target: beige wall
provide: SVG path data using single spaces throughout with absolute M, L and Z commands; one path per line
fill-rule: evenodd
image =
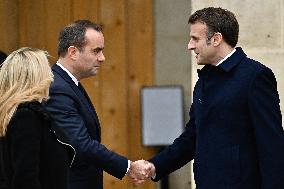
M 154 63 L 155 67 L 154 80 L 154 85 L 179 85 L 183 86 L 184 92 L 184 97 L 185 123 L 188 119 L 188 112 L 191 96 L 191 74 L 190 54 L 187 49 L 188 37 L 188 26 L 187 22 L 190 11 L 190 1 L 186 0 L 179 0 L 174 2 L 171 0 L 155 0 L 154 3 L 154 40 L 155 44 L 154 53 Z M 190 186 L 190 163 L 182 168 L 169 175 L 169 189 L 188 189 Z

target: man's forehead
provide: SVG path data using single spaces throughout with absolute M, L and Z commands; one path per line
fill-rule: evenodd
M 104 38 L 102 32 L 99 32 L 93 29 L 90 29 L 86 31 L 85 40 L 86 40 L 86 44 L 90 44 L 89 45 L 103 48 L 104 46 Z
M 206 34 L 207 30 L 207 28 L 206 24 L 204 24 L 200 22 L 196 22 L 196 23 L 191 24 L 190 29 L 190 35 L 197 34 L 199 35 Z
M 196 23 L 192 23 L 190 26 L 191 30 L 194 29 L 203 30 L 207 30 L 207 25 L 205 23 L 199 22 L 194 22 Z
M 86 38 L 97 37 L 103 37 L 103 33 L 99 31 L 97 31 L 91 28 L 89 28 L 87 29 L 85 34 Z

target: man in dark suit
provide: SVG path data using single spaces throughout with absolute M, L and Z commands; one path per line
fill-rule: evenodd
M 104 46 L 104 37 L 100 26 L 87 20 L 79 20 L 66 27 L 60 32 L 59 37 L 58 51 L 59 59 L 52 68 L 54 76 L 54 81 L 50 89 L 50 98 L 46 104 L 47 109 L 51 112 L 54 120 L 53 126 L 57 136 L 64 142 L 72 146 L 76 155 L 73 160 L 70 173 L 69 189 L 103 189 L 103 170 L 121 180 L 127 173 L 133 179 L 139 178 L 143 179 L 149 174 L 150 168 L 149 164 L 143 160 L 132 162 L 120 155 L 107 149 L 101 142 L 101 130 L 99 120 L 96 112 L 85 90 L 79 81 L 84 78 L 96 75 L 105 59 L 103 52 Z
M 238 39 L 239 26 L 234 14 L 225 9 L 209 7 L 197 11 L 189 17 L 190 31 L 190 38 L 188 49 L 194 51 L 198 65 L 206 65 L 198 73 L 199 78 L 195 86 L 193 94 L 193 102 L 190 109 L 190 120 L 187 124 L 184 132 L 167 148 L 149 160 L 152 164 L 152 179 L 156 181 L 168 174 L 178 169 L 190 161 L 194 159 L 194 173 L 197 189 L 284 189 L 284 147 L 282 121 L 279 96 L 277 90 L 277 83 L 273 72 L 267 67 L 258 62 L 247 57 L 242 49 L 236 46 Z

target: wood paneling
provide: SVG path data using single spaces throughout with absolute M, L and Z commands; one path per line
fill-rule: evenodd
M 0 46 L 0 50 L 8 54 L 9 53 L 14 50 L 18 47 L 18 22 L 17 17 L 18 19 L 18 13 L 17 0 L 0 0 L 0 26 L 1 30 L 0 41 L 1 41 Z
M 125 156 L 128 154 L 127 147 L 128 146 L 127 141 L 127 100 L 127 75 L 126 53 L 125 16 L 125 0 L 117 0 L 115 1 L 101 1 L 100 8 L 100 18 L 104 28 L 105 44 L 105 54 L 106 60 L 101 71 L 101 89 L 100 87 L 102 110 L 102 131 L 103 143 L 110 149 Z M 120 181 L 105 173 L 105 188 L 125 188 L 125 184 L 126 180 Z
M 73 20 L 84 19 L 88 19 L 97 23 L 99 21 L 98 19 L 100 7 L 99 5 L 100 1 L 98 0 L 83 0 L 77 1 L 79 0 L 73 0 L 72 2 Z
M 18 16 L 19 30 L 18 36 L 19 38 L 19 47 L 27 46 L 32 47 L 43 49 L 45 49 L 46 41 L 45 35 L 46 31 L 45 16 L 43 13 L 45 12 L 44 1 L 30 0 L 18 0 L 18 12 L 19 18 Z
M 106 147 L 127 157 L 132 160 L 142 159 L 146 159 L 152 156 L 156 151 L 152 148 L 146 148 L 142 146 L 141 134 L 140 101 L 140 90 L 143 85 L 153 85 L 153 45 L 152 0 L 146 0 L 45 0 L 0 0 L 0 19 L 2 32 L 0 36 L 1 42 L 0 48 L 8 52 L 22 46 L 30 46 L 47 50 L 53 56 L 52 63 L 56 62 L 57 58 L 57 40 L 59 31 L 64 27 L 75 20 L 82 19 L 88 19 L 103 25 L 103 31 L 105 39 L 105 48 L 104 52 L 106 60 L 97 76 L 82 80 L 84 85 L 95 106 L 99 116 L 102 128 L 102 140 Z M 149 180 L 143 185 L 137 187 L 133 185 L 129 179 L 125 178 L 121 181 L 105 173 L 104 186 L 105 189 L 125 189 L 140 188 L 155 189 L 155 184 Z
M 40 0 L 36 0 L 36 2 L 44 2 L 44 11 L 39 14 L 44 14 L 42 22 L 45 24 L 44 36 L 43 38 L 45 41 L 45 48 L 51 55 L 57 59 L 57 44 L 59 31 L 65 26 L 71 22 L 72 21 L 71 14 L 72 8 L 71 10 L 72 5 L 71 0 L 45 0 L 47 1 Z
M 57 0 L 48 1 L 28 0 L 18 0 L 18 10 L 19 18 L 18 16 L 19 30 L 19 39 L 18 43 L 20 47 L 23 46 L 29 46 L 47 50 L 53 58 L 52 63 L 56 62 L 57 56 L 57 43 L 58 33 L 61 28 L 70 22 L 70 1 L 64 0 L 65 1 Z M 64 6 L 61 5 L 64 3 Z
M 128 64 L 128 103 L 128 140 L 129 154 L 131 159 L 135 160 L 144 158 L 147 159 L 156 153 L 156 149 L 147 147 L 147 148 L 142 145 L 141 124 L 140 90 L 142 86 L 151 86 L 153 83 L 153 18 L 153 6 L 151 0 L 127 0 L 127 7 L 128 11 L 127 18 L 127 34 L 128 38 L 127 42 Z M 143 185 L 136 187 L 131 183 L 128 184 L 128 188 L 141 188 L 154 189 L 156 185 L 152 182 L 147 180 Z

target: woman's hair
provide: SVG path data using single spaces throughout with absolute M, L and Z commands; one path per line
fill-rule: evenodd
M 7 57 L 2 66 L 0 70 L 0 136 L 4 136 L 6 133 L 8 125 L 11 119 L 19 104 L 27 102 L 36 101 L 40 102 L 47 99 L 49 95 L 49 89 L 50 85 L 53 80 L 53 75 L 50 68 L 47 56 L 48 56 L 47 52 L 42 50 L 27 47 L 23 47 L 13 52 Z

